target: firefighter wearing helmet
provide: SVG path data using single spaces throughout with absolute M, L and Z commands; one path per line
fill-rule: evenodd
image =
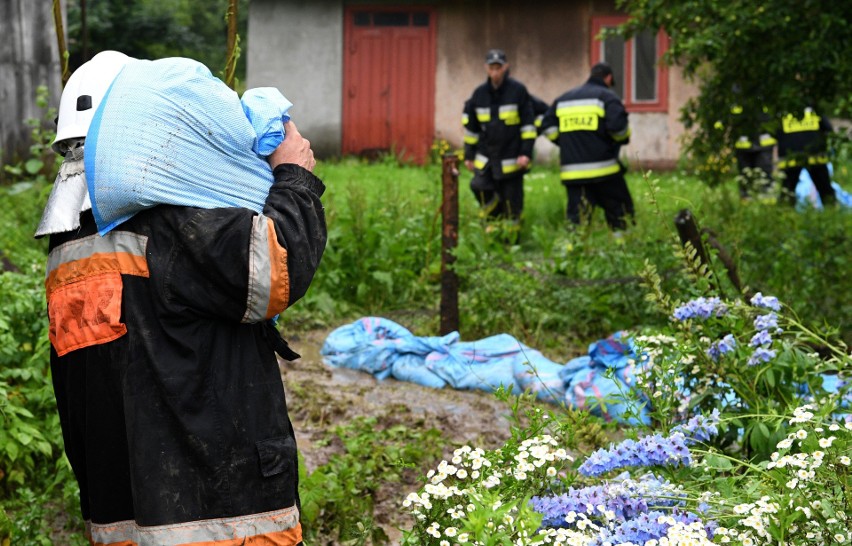
M 66 452 L 79 487 L 81 512 L 91 544 L 154 546 L 169 544 L 301 544 L 296 444 L 275 351 L 295 357 L 271 320 L 304 295 L 320 262 L 326 240 L 322 181 L 313 175 L 313 151 L 291 121 L 285 124 L 287 138 L 267 157 L 272 181 L 261 212 L 242 207 L 207 208 L 165 205 L 145 209 L 105 234 L 99 234 L 94 215 L 101 198 L 88 193 L 83 156 L 89 126 L 106 103 L 119 104 L 119 95 L 109 95 L 140 62 L 116 52 L 102 52 L 78 69 L 70 79 L 61 97 L 55 151 L 66 156 L 35 236 L 49 235 L 45 288 L 49 326 L 51 374 Z M 217 97 L 209 96 L 205 105 L 217 106 Z M 178 152 L 170 160 L 183 160 Z

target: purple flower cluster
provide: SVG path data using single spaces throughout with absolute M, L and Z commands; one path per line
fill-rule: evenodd
M 747 363 L 750 366 L 752 366 L 767 362 L 773 359 L 776 355 L 776 351 L 772 349 L 768 349 L 764 347 L 758 347 L 754 352 L 749 359 Z
M 543 515 L 542 527 L 567 527 L 565 517 L 570 512 L 581 513 L 592 519 L 601 519 L 602 513 L 598 507 L 602 507 L 604 511 L 612 511 L 617 520 L 629 520 L 647 512 L 652 508 L 674 507 L 682 503 L 672 498 L 673 494 L 668 482 L 662 482 L 651 473 L 635 480 L 623 475 L 607 483 L 578 489 L 570 488 L 564 494 L 545 497 L 533 497 L 530 502 L 533 509 Z
M 772 344 L 772 338 L 767 330 L 760 330 L 751 338 L 750 345 L 753 347 L 760 347 Z
M 754 321 L 754 327 L 758 330 L 767 330 L 771 328 L 778 328 L 778 317 L 776 313 L 770 312 L 769 314 L 757 316 Z
M 697 442 L 707 442 L 718 434 L 718 425 L 720 421 L 720 414 L 717 407 L 708 415 L 696 415 L 689 419 L 686 423 L 678 425 L 672 428 L 673 433 L 679 432 L 685 435 L 687 446 Z
M 657 511 L 653 511 L 641 515 L 635 518 L 621 522 L 608 535 L 600 537 L 600 543 L 621 544 L 643 544 L 651 540 L 657 540 L 666 536 L 671 525 L 667 523 L 659 523 L 659 518 L 663 516 L 670 517 L 677 522 L 686 525 L 696 522 L 701 522 L 700 518 L 693 513 L 676 511 L 664 513 Z M 713 536 L 713 528 L 705 525 L 709 537 Z
M 579 473 L 586 476 L 599 476 L 610 471 L 627 467 L 636 466 L 650 467 L 659 465 L 688 466 L 692 463 L 691 455 L 687 447 L 685 435 L 681 432 L 677 432 L 667 437 L 657 434 L 642 437 L 638 441 L 627 439 L 618 444 L 607 449 L 599 449 L 591 454 L 578 469 Z
M 723 339 L 712 343 L 706 352 L 714 362 L 718 362 L 719 358 L 724 355 L 734 351 L 736 347 L 736 340 L 732 334 L 727 334 Z
M 776 311 L 780 311 L 780 305 L 779 301 L 776 297 L 772 296 L 763 296 L 762 293 L 758 292 L 751 298 L 750 303 L 755 307 L 764 308 Z
M 676 308 L 673 314 L 673 318 L 680 321 L 684 321 L 693 318 L 698 318 L 705 320 L 713 316 L 720 317 L 726 314 L 727 310 L 727 306 L 717 297 L 708 298 L 700 297 L 684 304 Z

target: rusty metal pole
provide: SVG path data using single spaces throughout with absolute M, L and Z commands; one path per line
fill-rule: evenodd
M 445 154 L 442 159 L 442 215 L 441 288 L 440 317 L 440 334 L 444 335 L 459 330 L 458 289 L 458 278 L 452 266 L 455 261 L 455 257 L 452 252 L 458 244 L 459 212 L 458 204 L 458 157 L 454 154 Z

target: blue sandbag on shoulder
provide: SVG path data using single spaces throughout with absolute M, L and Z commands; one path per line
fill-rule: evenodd
M 283 138 L 283 125 L 289 118 L 287 113 L 292 104 L 274 88 L 250 89 L 245 103 L 201 63 L 187 58 L 169 58 L 152 61 L 131 60 L 113 82 L 95 114 L 87 135 L 84 161 L 95 220 L 102 235 L 142 210 L 161 204 L 207 208 L 244 207 L 260 213 L 272 182 L 271 169 L 265 158 Z

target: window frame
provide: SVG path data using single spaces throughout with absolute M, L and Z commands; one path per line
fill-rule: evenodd
M 634 75 L 635 57 L 634 38 L 625 41 L 624 59 L 625 64 L 623 68 L 625 97 L 621 97 L 627 111 L 634 112 L 668 112 L 668 67 L 659 61 L 668 49 L 669 45 L 669 36 L 661 29 L 656 35 L 657 61 L 655 67 L 657 78 L 657 98 L 653 101 L 634 101 Z M 611 15 L 607 16 L 593 16 L 591 22 L 590 51 L 590 67 L 601 61 L 603 56 L 603 42 L 596 38 L 604 28 L 614 27 L 625 23 L 629 17 L 625 15 Z

